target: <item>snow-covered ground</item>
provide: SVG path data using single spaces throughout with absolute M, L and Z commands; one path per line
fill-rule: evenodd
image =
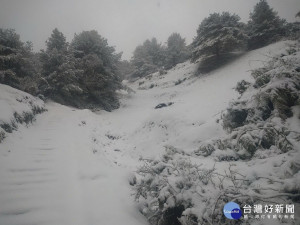
M 40 99 L 32 96 L 22 91 L 18 90 L 6 85 L 0 84 L 0 144 L 7 135 L 7 133 L 11 133 L 13 130 L 17 130 L 19 125 L 24 124 L 22 125 L 27 125 L 35 120 L 35 115 L 41 113 L 45 110 L 44 107 L 44 102 Z
M 120 168 L 104 155 L 103 148 L 98 148 L 99 153 L 95 154 L 94 134 L 96 128 L 101 129 L 101 118 L 87 110 L 76 110 L 53 103 L 46 105 L 49 111 L 39 116 L 35 125 L 28 128 L 23 128 L 9 136 L 1 146 L 0 167 L 0 224 L 32 224 L 73 224 L 121 224 L 125 221 L 125 224 L 146 224 L 135 208 L 130 195 L 130 191 L 127 179 L 128 173 L 126 168 Z M 100 139 L 106 137 L 96 137 Z
M 51 102 L 46 104 L 47 112 L 37 116 L 36 122 L 27 128 L 23 126 L 8 136 L 0 145 L 0 225 L 24 225 L 43 224 L 82 225 L 92 224 L 115 225 L 124 224 L 137 225 L 148 224 L 143 216 L 138 212 L 136 204 L 133 200 L 131 188 L 128 182 L 132 174 L 141 163 L 140 158 L 154 158 L 164 154 L 164 146 L 171 145 L 189 152 L 195 151 L 203 140 L 224 136 L 225 132 L 222 127 L 217 121 L 220 117 L 221 112 L 225 110 L 231 100 L 237 98 L 238 94 L 234 89 L 236 83 L 242 79 L 252 81 L 250 70 L 261 66 L 271 55 L 280 53 L 286 46 L 286 42 L 281 42 L 245 54 L 234 62 L 208 74 L 195 76 L 196 65 L 187 62 L 178 65 L 163 75 L 155 74 L 128 84 L 136 93 L 124 94 L 121 107 L 113 112 L 100 111 L 93 113 L 88 110 L 77 110 Z M 7 118 L 13 113 L 6 110 L 7 101 L 2 99 L 0 103 L 0 117 Z M 171 106 L 155 109 L 158 104 L 171 102 Z M 204 162 L 208 167 L 213 165 L 213 160 L 208 160 Z M 6 88 L 0 87 L 1 93 L 7 92 Z
M 27 112 L 31 112 L 33 107 L 38 107 L 43 108 L 44 106 L 44 102 L 38 98 L 34 97 L 33 96 L 22 91 L 18 90 L 6 85 L 0 84 L 0 102 L 1 110 L 0 119 L 0 123 L 11 123 L 11 121 L 15 119 L 14 114 L 15 112 L 21 115 Z

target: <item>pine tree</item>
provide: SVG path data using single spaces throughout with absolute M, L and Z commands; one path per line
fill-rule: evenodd
M 226 11 L 221 14 L 217 13 L 210 14 L 210 16 L 204 19 L 201 23 L 197 31 L 197 36 L 194 40 L 192 44 L 193 48 L 192 56 L 192 60 L 195 61 L 201 57 L 206 57 L 215 56 L 218 58 L 222 58 L 222 55 L 225 55 L 235 50 L 242 49 L 245 45 L 247 37 L 245 33 L 243 28 L 243 24 L 239 21 L 240 17 L 234 14 L 232 15 Z
M 36 90 L 34 86 L 34 82 L 29 81 L 35 80 L 38 75 L 37 71 L 34 64 L 34 59 L 35 55 L 32 52 L 32 43 L 30 42 L 23 43 L 20 39 L 20 36 L 12 29 L 4 29 L 0 28 L 0 83 L 6 84 L 18 89 L 29 92 L 32 94 L 36 94 Z
M 108 111 L 119 107 L 119 102 L 115 91 L 121 87 L 121 81 L 118 74 L 118 64 L 121 57 L 121 53 L 115 53 L 115 47 L 109 46 L 107 40 L 99 35 L 97 31 L 93 30 L 91 31 L 85 31 L 75 36 L 71 44 L 71 48 L 74 55 L 79 61 L 78 67 L 83 71 L 83 76 L 80 81 L 83 90 L 86 94 L 86 100 L 91 108 L 99 106 Z
M 296 21 L 294 22 L 286 23 L 285 28 L 285 34 L 287 38 L 288 36 L 288 39 L 295 40 L 299 40 L 300 38 L 300 22 L 298 18 L 300 18 L 300 11 L 295 15 Z
M 131 62 L 130 62 L 127 60 L 122 60 L 118 65 L 118 71 L 120 71 L 120 75 L 122 79 L 130 79 L 131 76 L 134 71 L 134 67 Z
M 159 43 L 155 37 L 150 40 L 147 39 L 142 45 L 137 46 L 133 54 L 133 56 L 131 62 L 135 68 L 134 72 L 132 76 L 135 77 L 142 77 L 157 71 L 161 69 L 165 64 L 165 53 L 164 55 L 165 50 L 163 46 Z
M 174 66 L 179 63 L 184 62 L 188 57 L 189 56 L 187 47 L 185 41 L 185 39 L 181 37 L 179 33 L 174 33 L 170 35 L 167 41 L 166 56 L 165 68 L 168 69 Z
M 46 47 L 47 45 L 46 51 L 42 50 L 41 55 L 41 60 L 43 64 L 43 76 L 47 76 L 55 71 L 57 71 L 60 65 L 62 65 L 67 59 L 67 52 L 68 44 L 64 35 L 56 28 L 52 31 L 51 35 L 46 42 Z
M 49 38 L 46 42 L 47 47 L 45 51 L 42 50 L 40 54 L 40 60 L 42 64 L 42 76 L 43 78 L 39 80 L 39 89 L 42 94 L 47 98 L 49 98 L 62 104 L 71 105 L 77 107 L 81 107 L 80 99 L 82 94 L 82 90 L 79 83 L 80 78 L 82 75 L 82 71 L 79 69 L 77 67 L 78 62 L 71 52 L 69 51 L 65 36 L 56 28 L 55 28 Z
M 49 38 L 46 42 L 47 46 L 47 50 L 40 52 L 40 57 L 42 64 L 42 70 L 43 78 L 38 85 L 44 96 L 52 99 L 57 102 L 68 105 L 74 106 L 80 108 L 102 108 L 109 111 L 118 107 L 119 103 L 115 91 L 122 86 L 118 76 L 117 65 L 122 54 L 116 54 L 114 47 L 108 46 L 107 40 L 103 38 L 95 31 L 85 31 L 75 36 L 70 45 L 66 41 L 65 36 L 56 27 Z
M 55 47 L 58 50 L 66 50 L 68 43 L 67 45 L 66 39 L 62 32 L 60 32 L 56 27 L 52 32 L 51 36 L 46 42 L 48 52 L 49 51 L 54 49 Z
M 250 38 L 248 44 L 249 49 L 253 49 L 261 47 L 276 41 L 281 37 L 285 35 L 285 28 L 284 30 L 285 21 L 279 17 L 275 11 L 271 8 L 266 0 L 260 0 L 255 6 L 253 12 L 250 13 L 250 20 L 248 23 L 248 33 Z

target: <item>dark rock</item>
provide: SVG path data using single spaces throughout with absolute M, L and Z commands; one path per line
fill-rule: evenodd
M 168 103 L 161 103 L 156 106 L 155 109 L 157 109 L 170 106 L 173 104 L 174 104 L 174 102 L 170 102 Z
M 151 84 L 149 87 L 149 89 L 151 89 L 155 87 L 156 85 L 155 84 Z

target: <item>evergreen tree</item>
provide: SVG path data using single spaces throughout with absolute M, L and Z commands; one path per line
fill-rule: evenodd
M 4 29 L 0 28 L 0 83 L 6 84 L 24 91 L 28 91 L 32 94 L 36 94 L 36 91 L 32 82 L 29 81 L 35 80 L 38 75 L 38 73 L 34 65 L 34 58 L 36 56 L 32 52 L 32 43 L 30 42 L 23 43 L 20 39 L 20 36 L 12 29 Z
M 85 97 L 89 107 L 91 108 L 99 106 L 108 111 L 119 107 L 119 102 L 115 91 L 121 87 L 121 81 L 118 75 L 118 64 L 121 57 L 121 53 L 117 54 L 114 47 L 109 46 L 106 39 L 102 37 L 94 30 L 90 31 L 85 31 L 75 36 L 71 44 L 71 48 L 74 55 L 79 61 L 78 67 L 83 71 L 83 75 L 80 81 L 82 89 L 86 95 Z
M 73 40 L 72 41 L 71 46 L 75 53 L 76 57 L 81 58 L 87 55 L 92 54 L 96 54 L 101 60 L 105 69 L 110 71 L 111 72 L 115 73 L 117 69 L 117 67 L 116 67 L 118 63 L 121 58 L 122 53 L 115 53 L 115 48 L 111 46 L 109 46 L 107 40 L 99 35 L 97 31 L 93 30 L 91 31 L 84 31 L 78 35 L 76 33 Z
M 286 36 L 290 39 L 295 40 L 299 40 L 300 38 L 300 22 L 297 18 L 300 18 L 300 11 L 295 15 L 296 19 L 296 21 L 294 22 L 288 23 L 287 22 L 285 26 L 285 30 Z
M 66 39 L 62 32 L 60 32 L 56 27 L 52 32 L 51 36 L 46 42 L 47 47 L 47 51 L 50 51 L 54 49 L 60 50 L 60 51 L 68 49 L 67 48 L 68 43 L 67 45 Z
M 80 108 L 102 108 L 106 110 L 111 110 L 117 108 L 119 104 L 115 91 L 122 86 L 118 76 L 117 65 L 122 54 L 115 54 L 115 49 L 107 44 L 107 40 L 103 38 L 95 31 L 85 31 L 75 36 L 70 45 L 66 41 L 65 37 L 56 27 L 49 38 L 46 42 L 47 46 L 47 50 L 40 52 L 40 57 L 42 64 L 42 69 L 43 79 L 40 79 L 39 88 L 45 96 L 63 104 L 74 106 Z
M 118 71 L 120 71 L 120 75 L 122 79 L 130 79 L 130 77 L 134 71 L 134 67 L 131 62 L 130 62 L 127 60 L 122 60 L 118 65 Z
M 79 69 L 77 67 L 78 62 L 71 52 L 69 51 L 65 36 L 56 28 L 55 28 L 46 43 L 47 46 L 46 51 L 41 51 L 40 55 L 40 59 L 42 64 L 42 74 L 43 78 L 38 81 L 39 89 L 44 96 L 60 103 L 77 107 L 81 107 L 81 103 L 79 100 L 82 94 L 82 90 L 80 87 L 79 80 L 82 75 L 82 71 Z
M 192 60 L 195 61 L 201 57 L 215 56 L 219 58 L 235 50 L 242 49 L 245 45 L 247 37 L 244 31 L 244 25 L 240 22 L 240 17 L 234 14 L 232 15 L 226 11 L 221 14 L 217 13 L 210 14 L 210 16 L 204 19 L 201 23 L 197 31 L 197 36 L 194 40 L 192 44 L 193 48 L 192 56 Z
M 51 36 L 49 38 L 46 42 L 46 47 L 47 45 L 46 51 L 42 50 L 41 55 L 41 60 L 43 64 L 43 75 L 46 76 L 58 70 L 59 66 L 66 62 L 67 58 L 68 42 L 67 44 L 66 39 L 62 32 L 60 32 L 56 27 L 52 32 Z
M 133 65 L 135 68 L 133 75 L 133 77 L 142 77 L 157 71 L 162 68 L 165 64 L 165 57 L 164 53 L 165 49 L 158 43 L 156 38 L 153 38 L 150 40 L 147 39 L 142 45 L 137 46 L 133 54 L 133 57 L 131 61 Z
M 271 43 L 277 40 L 281 37 L 285 35 L 285 31 L 284 26 L 286 21 L 280 18 L 275 11 L 271 8 L 266 0 L 260 0 L 255 6 L 253 12 L 250 13 L 250 20 L 248 23 L 248 32 L 250 38 L 248 44 L 249 49 L 253 49 L 261 47 Z
M 167 41 L 166 56 L 166 62 L 165 66 L 167 70 L 168 69 L 174 66 L 179 63 L 184 62 L 188 57 L 189 56 L 187 47 L 185 41 L 185 39 L 181 37 L 179 33 L 174 33 L 170 35 Z

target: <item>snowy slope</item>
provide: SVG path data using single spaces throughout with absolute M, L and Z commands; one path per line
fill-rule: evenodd
M 0 146 L 0 224 L 6 225 L 29 224 L 61 224 L 65 225 L 94 224 L 112 225 L 123 224 L 147 224 L 145 218 L 139 213 L 131 195 L 131 188 L 128 181 L 135 170 L 142 163 L 138 158 L 153 158 L 158 157 L 164 153 L 164 146 L 171 145 L 189 152 L 195 151 L 203 140 L 224 136 L 225 132 L 217 121 L 221 112 L 225 110 L 231 100 L 237 98 L 238 94 L 233 89 L 241 79 L 251 81 L 250 70 L 260 66 L 268 59 L 268 55 L 278 53 L 285 48 L 286 42 L 281 42 L 248 53 L 235 61 L 231 64 L 212 72 L 198 77 L 194 76 L 196 66 L 188 62 L 178 65 L 164 75 L 154 74 L 133 83 L 127 83 L 135 92 L 124 94 L 121 107 L 117 110 L 110 112 L 101 111 L 94 113 L 87 110 L 78 110 L 52 103 L 47 103 L 47 111 L 38 117 L 36 123 L 28 128 L 20 127 L 19 131 L 9 135 Z M 174 103 L 166 108 L 154 109 L 159 103 Z M 214 160 L 208 160 L 202 163 L 209 168 L 214 164 Z M 227 165 L 221 163 L 218 167 L 222 168 Z M 179 79 L 184 81 L 176 85 Z M 244 165 L 246 171 L 249 165 Z
M 12 131 L 17 129 L 20 124 L 24 124 L 26 125 L 33 121 L 36 114 L 42 113 L 44 110 L 44 103 L 42 100 L 22 91 L 18 90 L 6 85 L 0 84 L 0 144 L 3 137 L 6 137 L 7 133 L 11 133 Z
M 172 145 L 183 149 L 190 152 L 198 148 L 201 141 L 215 137 L 224 135 L 224 131 L 220 124 L 215 121 L 220 118 L 220 113 L 226 109 L 230 101 L 237 98 L 238 94 L 234 89 L 238 81 L 243 80 L 253 81 L 253 79 L 250 75 L 252 69 L 259 67 L 268 59 L 270 55 L 281 52 L 286 46 L 286 42 L 281 42 L 258 50 L 249 52 L 231 64 L 210 73 L 197 77 L 193 76 L 197 66 L 188 62 L 178 65 L 165 75 L 154 74 L 135 82 L 131 86 L 137 93 L 133 95 L 128 99 L 123 101 L 123 107 L 115 111 L 111 114 L 107 113 L 100 113 L 106 117 L 109 132 L 117 136 L 121 136 L 122 139 L 114 141 L 114 148 L 120 148 L 127 152 L 132 152 L 134 157 L 140 155 L 144 157 L 152 156 L 156 156 L 161 153 L 164 145 Z M 171 106 L 159 109 L 154 108 L 160 103 L 167 103 L 174 102 Z M 178 85 L 174 85 L 176 81 L 186 79 L 184 82 Z M 154 88 L 148 88 L 153 84 Z
M 135 208 L 131 199 L 127 176 L 129 172 L 125 169 L 119 169 L 114 163 L 102 155 L 105 153 L 94 154 L 92 135 L 94 131 L 94 124 L 101 122 L 96 115 L 87 110 L 75 110 L 53 103 L 46 105 L 49 111 L 39 116 L 38 121 L 35 126 L 23 129 L 10 135 L 1 146 L 0 165 L 0 224 L 62 224 L 66 225 L 87 224 L 146 224 Z

